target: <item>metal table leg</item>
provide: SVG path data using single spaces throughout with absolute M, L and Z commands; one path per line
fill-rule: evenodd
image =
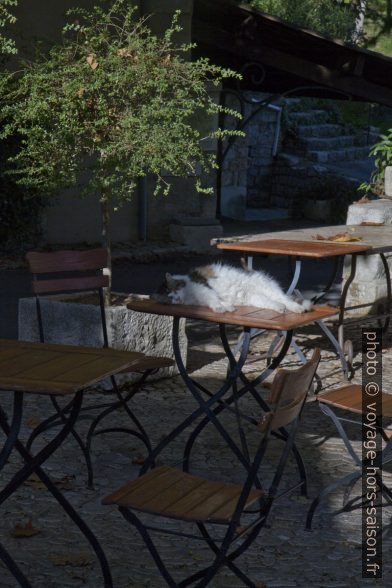
M 7 437 L 6 445 L 0 455 L 0 463 L 5 462 L 4 458 L 14 447 L 23 459 L 24 465 L 0 492 L 0 507 L 34 472 L 39 477 L 48 490 L 72 520 L 78 527 L 93 549 L 101 567 L 104 588 L 112 588 L 113 586 L 110 570 L 106 557 L 97 539 L 91 530 L 68 501 L 53 483 L 41 467 L 44 463 L 60 446 L 64 440 L 72 431 L 79 414 L 83 398 L 82 390 L 75 395 L 70 415 L 65 419 L 64 426 L 54 438 L 40 451 L 36 455 L 32 456 L 18 438 L 23 404 L 23 393 L 15 392 L 14 406 L 18 407 L 10 426 L 5 412 L 0 410 L 0 426 Z M 13 566 L 11 558 L 3 548 L 0 552 L 1 557 L 14 576 L 23 587 L 30 587 L 30 585 L 18 568 Z
M 190 436 L 184 454 L 184 470 L 189 464 L 189 457 L 194 442 L 201 431 L 208 423 L 213 424 L 231 450 L 245 469 L 248 470 L 249 464 L 245 451 L 237 445 L 225 429 L 217 417 L 224 407 L 239 414 L 231 405 L 248 391 L 249 384 L 238 390 L 228 398 L 223 398 L 241 376 L 243 367 L 248 355 L 250 340 L 250 328 L 244 328 L 241 350 L 239 358 L 235 359 L 233 354 L 229 356 L 229 370 L 226 380 L 219 390 L 213 393 L 194 381 L 188 374 L 181 355 L 181 348 L 179 340 L 179 318 L 175 317 L 173 321 L 173 347 L 177 365 L 181 376 L 187 388 L 198 403 L 198 408 L 164 438 L 152 451 L 147 458 L 140 471 L 140 475 L 146 472 L 153 464 L 157 457 L 169 443 L 200 417 L 204 417 L 201 422 L 204 426 L 195 428 L 195 434 Z M 275 370 L 286 354 L 291 342 L 292 332 L 288 332 L 287 340 L 279 355 L 269 367 L 264 370 L 257 379 L 256 385 L 262 382 Z M 220 325 L 221 340 L 225 348 L 230 347 L 224 336 L 224 326 Z M 208 399 L 203 398 L 202 393 L 206 395 Z
M 14 397 L 14 405 L 13 409 L 12 422 L 9 428 L 9 433 L 0 454 L 0 472 L 6 464 L 9 457 L 13 450 L 18 437 L 22 421 L 23 405 L 23 393 L 19 392 L 15 392 Z M 32 588 L 30 583 L 6 549 L 0 543 L 0 558 L 13 576 L 22 588 Z M 7 417 L 0 405 L 0 419 L 7 419 Z

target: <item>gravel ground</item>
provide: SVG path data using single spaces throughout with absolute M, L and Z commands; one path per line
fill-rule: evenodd
M 341 507 L 343 493 L 339 489 L 328 497 L 317 512 L 312 533 L 304 530 L 305 517 L 310 502 L 295 492 L 282 498 L 272 512 L 268 527 L 262 530 L 257 540 L 237 562 L 258 585 L 270 588 L 309 587 L 338 588 L 374 585 L 391 586 L 392 563 L 387 554 L 391 545 L 391 508 L 384 508 L 383 578 L 379 580 L 361 579 L 361 510 L 333 515 Z M 45 469 L 97 535 L 109 560 L 116 588 L 156 588 L 164 586 L 138 533 L 128 525 L 115 508 L 101 506 L 101 499 L 120 484 L 137 476 L 139 467 L 136 463 L 144 454 L 143 447 L 132 437 L 121 434 L 106 434 L 94 439 L 93 456 L 96 481 L 94 490 L 86 489 L 86 474 L 82 455 L 70 437 L 46 464 Z M 103 585 L 99 568 L 92 552 L 80 533 L 37 480 L 32 478 L 1 506 L 0 541 L 8 548 L 35 588 L 68 588 L 81 587 L 98 588 Z M 311 397 L 304 410 L 302 424 L 297 439 L 308 469 L 311 498 L 330 481 L 352 471 L 353 464 L 331 422 L 321 412 Z M 133 399 L 132 407 L 145 426 L 154 444 L 195 408 L 195 402 L 178 376 L 149 384 Z M 211 389 L 216 388 L 225 377 L 226 364 L 214 327 L 194 322 L 190 324 L 189 368 L 195 378 Z M 208 426 L 200 437 L 192 454 L 191 471 L 215 479 L 240 480 L 242 475 L 238 463 L 213 426 Z M 204 545 L 170 536 L 158 536 L 156 540 L 162 555 L 171 565 L 176 578 L 184 577 L 208 560 L 210 552 Z M 322 348 L 322 360 L 319 371 L 324 391 L 342 383 L 341 368 L 327 342 L 314 326 L 301 329 L 295 336 L 308 355 L 316 345 Z M 38 422 L 53 411 L 47 397 L 27 397 L 21 437 L 25 439 Z M 253 343 L 251 360 L 246 369 L 251 378 L 259 373 L 263 365 L 257 356 L 269 344 L 267 337 Z M 185 434 L 170 445 L 160 458 L 161 463 L 174 464 L 180 460 Z M 360 383 L 361 371 L 358 337 L 361 329 L 357 326 L 346 330 L 355 343 L 355 381 Z M 225 568 L 211 585 L 230 588 L 243 585 Z M 383 355 L 383 377 L 387 392 L 392 371 L 392 351 L 389 347 Z M 17 455 L 13 454 L 2 474 L 2 487 L 20 465 Z M 37 533 L 29 537 L 14 537 L 16 525 L 25 526 L 31 522 Z M 15 582 L 1 565 L 0 588 L 14 588 Z M 127 425 L 125 412 L 117 412 L 108 419 L 107 424 Z M 286 472 L 284 485 L 297 481 L 297 471 L 291 461 Z M 271 445 L 271 457 L 263 474 L 268 478 L 279 443 L 274 441 Z M 257 408 L 246 395 L 240 404 L 244 410 L 256 415 Z M 230 414 L 223 414 L 222 422 L 236 436 L 235 423 Z M 102 392 L 96 390 L 86 395 L 85 403 L 103 399 Z M 2 405 L 11 413 L 11 394 L 2 393 Z M 358 427 L 351 425 L 347 430 L 359 447 Z M 258 443 L 257 431 L 247 429 L 251 447 Z M 88 420 L 81 420 L 77 427 L 82 436 L 87 431 Z M 52 436 L 48 431 L 35 445 L 36 450 Z M 290 354 L 285 362 L 288 367 L 298 365 L 297 359 Z M 384 481 L 391 483 L 391 473 L 384 472 Z M 167 528 L 177 527 L 178 523 L 166 520 Z M 358 484 L 353 493 L 361 492 Z

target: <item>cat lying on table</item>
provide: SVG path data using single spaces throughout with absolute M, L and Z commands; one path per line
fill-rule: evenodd
M 154 300 L 165 303 L 207 306 L 216 312 L 233 312 L 237 306 L 251 306 L 274 310 L 280 313 L 290 312 L 301 313 L 311 309 L 312 303 L 308 300 L 301 300 L 297 301 L 285 294 L 280 285 L 272 278 L 262 271 L 237 268 L 222 264 L 220 262 L 196 268 L 187 275 L 172 274 L 166 273 L 166 282 L 162 285 L 157 294 L 153 295 Z

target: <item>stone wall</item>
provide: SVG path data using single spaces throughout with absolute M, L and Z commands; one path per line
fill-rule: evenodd
M 294 213 L 298 199 L 302 194 L 307 192 L 312 183 L 320 181 L 321 177 L 325 175 L 325 167 L 313 164 L 299 156 L 282 153 L 277 158 L 273 167 L 273 174 L 271 184 L 271 205 L 279 207 L 288 208 L 293 215 Z
M 222 170 L 221 210 L 223 215 L 233 218 L 243 218 L 246 208 L 253 207 L 257 208 L 268 207 L 270 203 L 271 176 L 273 164 L 273 150 L 277 120 L 277 112 L 266 107 L 264 107 L 254 116 L 246 127 L 246 137 L 236 139 L 225 157 Z M 244 121 L 257 109 L 257 103 L 251 103 L 252 99 L 259 100 L 267 98 L 268 94 L 248 92 L 244 94 L 247 100 L 244 104 Z M 238 99 L 229 93 L 226 97 L 226 105 L 239 110 Z M 225 127 L 229 128 L 233 126 L 232 120 L 225 120 Z

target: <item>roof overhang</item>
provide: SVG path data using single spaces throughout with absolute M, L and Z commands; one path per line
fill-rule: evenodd
M 392 107 L 392 59 L 381 54 L 357 48 L 336 40 L 329 39 L 310 31 L 289 25 L 276 18 L 252 10 L 245 5 L 239 5 L 229 0 L 195 0 L 192 29 L 192 39 L 197 45 L 197 53 L 206 55 L 223 65 L 240 69 L 250 62 L 255 62 L 263 65 L 267 72 L 266 77 L 260 90 L 267 92 L 285 92 L 299 86 L 313 85 L 322 87 L 333 95 L 377 103 Z M 245 88 L 255 89 L 251 78 L 244 80 Z

